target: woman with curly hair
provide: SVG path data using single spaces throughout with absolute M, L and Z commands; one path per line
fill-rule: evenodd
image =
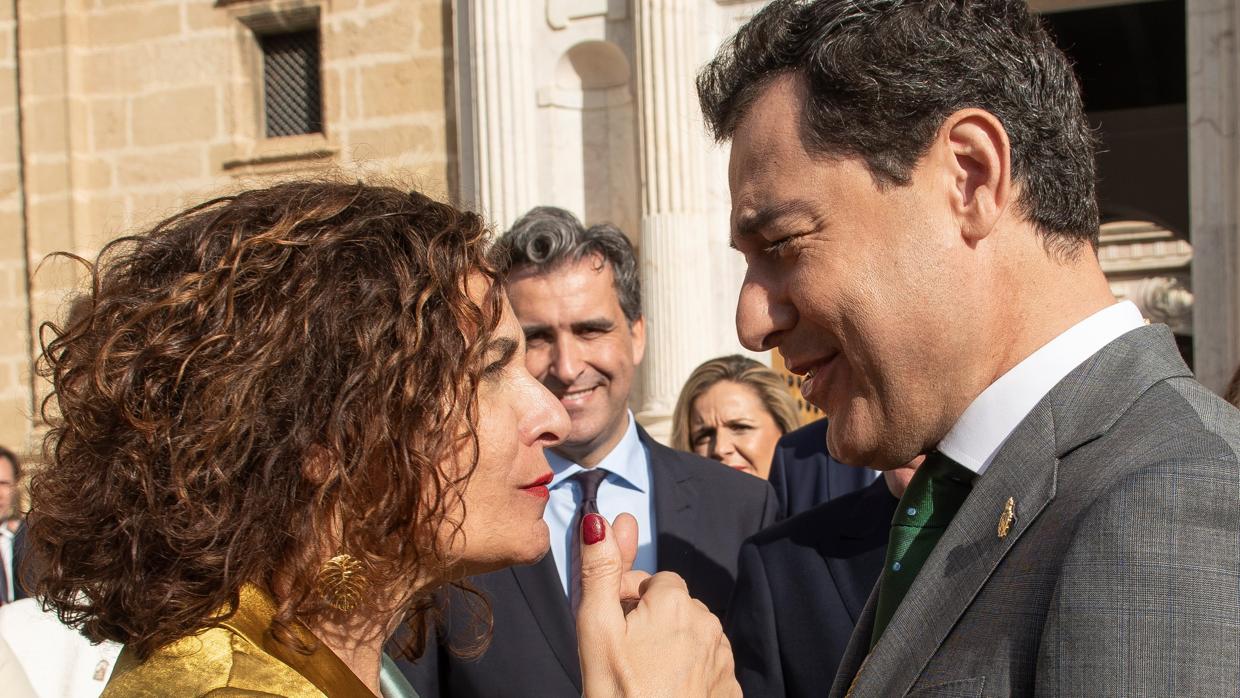
M 37 592 L 62 618 L 92 639 L 125 643 L 105 696 L 279 695 L 284 696 L 367 696 L 379 693 L 384 644 L 405 619 L 412 656 L 425 636 L 432 590 L 470 575 L 539 559 L 549 547 L 543 515 L 550 472 L 542 450 L 567 434 L 567 417 L 556 401 L 524 368 L 522 335 L 487 257 L 487 233 L 480 218 L 415 193 L 358 184 L 295 182 L 216 199 L 173 216 L 146 233 L 110 242 L 93 266 L 86 309 L 63 328 L 52 327 L 43 367 L 55 390 L 45 403 L 47 466 L 33 478 L 30 537 L 42 571 Z M 587 668 L 594 687 L 631 685 L 631 662 L 642 654 L 622 639 L 612 610 L 598 603 L 595 661 Z M 593 546 L 604 559 L 594 588 L 621 590 L 620 559 L 629 534 L 625 521 L 607 546 Z M 593 522 L 589 543 L 612 530 L 605 522 Z M 630 588 L 627 603 L 652 601 Z M 665 593 L 663 599 L 691 605 L 687 596 Z
M 798 426 L 798 409 L 781 376 L 758 361 L 739 355 L 730 355 L 712 359 L 700 365 L 693 371 L 682 389 L 673 413 L 673 447 L 717 460 L 730 467 L 767 480 L 769 475 L 776 445 L 780 437 Z

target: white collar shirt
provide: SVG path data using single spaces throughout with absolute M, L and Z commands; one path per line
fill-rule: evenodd
M 992 383 L 972 402 L 938 446 L 939 451 L 979 475 L 985 472 L 1008 437 L 1046 395 L 1069 373 L 1115 339 L 1143 325 L 1145 321 L 1133 303 L 1126 301 L 1108 306 L 1079 322 L 1031 354 Z
M 654 573 L 657 569 L 657 551 L 653 532 L 656 525 L 649 453 L 639 438 L 635 419 L 629 411 L 627 430 L 622 438 L 597 466 L 608 471 L 597 492 L 598 512 L 612 522 L 619 513 L 630 513 L 636 518 L 638 525 L 638 551 L 632 569 Z M 553 479 L 549 486 L 549 501 L 543 515 L 550 531 L 550 547 L 564 590 L 568 589 L 568 568 L 571 552 L 571 538 L 576 532 L 569 530 L 581 496 L 580 489 L 569 478 L 586 469 L 548 449 L 546 455 L 553 472 Z
M 0 590 L 4 602 L 9 602 L 13 600 L 15 595 L 14 580 L 15 572 L 13 564 L 14 552 L 13 547 L 15 535 L 9 528 L 6 522 L 0 521 L 0 565 L 3 565 L 3 573 L 4 588 Z

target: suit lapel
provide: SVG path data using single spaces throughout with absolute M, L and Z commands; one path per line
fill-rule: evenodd
M 819 551 L 835 583 L 835 587 L 853 623 L 857 623 L 874 585 L 863 581 L 872 578 L 875 565 L 874 555 L 879 555 L 878 566 L 882 564 L 881 556 L 888 536 L 894 499 L 882 480 L 870 484 L 866 489 L 866 496 L 858 498 L 843 526 L 839 527 L 834 538 L 825 540 L 819 546 Z M 840 551 L 849 548 L 847 541 L 857 541 L 866 548 L 875 548 L 841 556 Z
M 1168 377 L 1192 375 L 1180 359 L 1166 326 L 1141 327 L 1119 338 L 1077 368 L 1049 392 L 1005 442 L 989 469 L 977 480 L 973 490 L 932 553 L 873 651 L 866 655 L 877 596 L 872 594 L 851 641 L 832 692 L 837 696 L 855 671 L 851 696 L 902 695 L 907 692 L 996 567 L 1055 495 L 1060 458 L 1105 433 L 1144 390 Z M 1005 537 L 998 537 L 997 526 L 1008 498 L 1016 501 L 1016 519 Z
M 518 585 L 553 652 L 579 692 L 582 687 L 575 626 L 553 557 L 548 553 L 542 560 L 533 565 L 510 568 Z
M 879 587 L 877 583 L 871 590 L 870 594 L 857 620 L 828 695 L 832 698 L 838 698 L 852 695 L 855 685 L 860 679 L 868 658 L 870 641 L 876 612 Z
M 675 458 L 666 457 L 664 446 L 652 441 L 648 434 L 639 426 L 638 430 L 640 439 L 650 453 L 655 516 L 656 542 L 656 566 L 659 571 L 673 571 L 683 577 L 689 586 L 693 588 L 693 569 L 695 557 L 689 541 L 697 540 L 693 514 L 695 501 L 698 495 L 695 479 L 681 469 Z
M 854 696 L 904 695 L 1004 556 L 1019 539 L 1054 496 L 1058 462 L 1054 452 L 1054 437 L 1049 410 L 1042 410 L 1026 419 L 1005 445 L 989 470 L 976 481 L 974 488 L 929 558 L 859 674 Z M 997 536 L 997 525 L 1009 497 L 1017 502 L 1017 517 L 1006 537 Z M 871 613 L 866 635 L 874 623 Z
M 856 624 L 865 604 L 869 590 L 858 581 L 864 573 L 864 564 L 858 559 L 866 556 L 856 556 L 849 558 L 829 558 L 826 562 L 829 572 L 835 582 L 834 587 L 839 595 L 852 623 Z

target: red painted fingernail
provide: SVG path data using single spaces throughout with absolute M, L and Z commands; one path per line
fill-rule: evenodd
M 583 540 L 587 546 L 603 541 L 606 535 L 605 520 L 601 515 L 595 513 L 591 513 L 584 516 L 582 522 L 582 532 Z

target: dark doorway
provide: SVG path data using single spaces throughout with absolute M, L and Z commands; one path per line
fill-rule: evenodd
M 1189 228 L 1189 209 L 1185 6 L 1183 0 L 1160 0 L 1088 9 L 1049 13 L 1043 16 L 1060 47 L 1073 59 L 1083 92 L 1086 111 L 1101 140 L 1098 193 L 1104 221 L 1132 219 L 1156 222 L 1187 241 Z

